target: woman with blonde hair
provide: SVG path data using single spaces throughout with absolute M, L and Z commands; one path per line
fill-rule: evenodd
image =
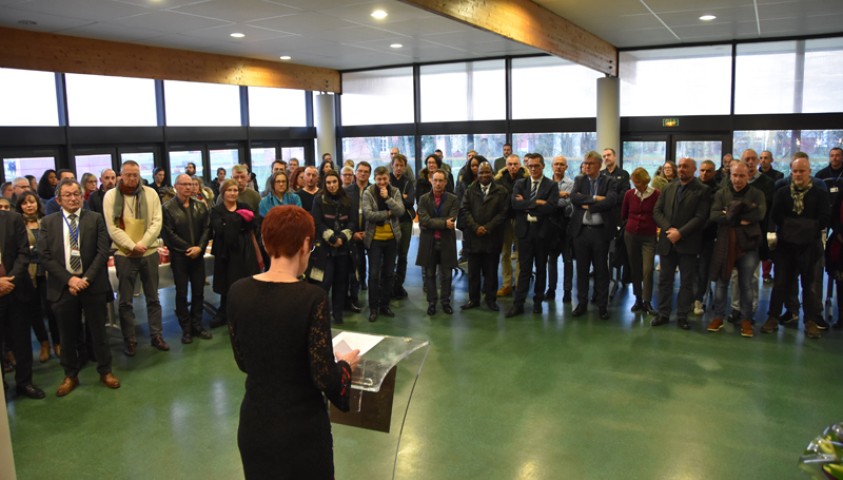
M 661 172 L 657 171 L 654 178 L 652 180 L 652 187 L 660 191 L 661 191 L 671 182 L 677 178 L 677 168 L 675 162 L 667 160 L 661 168 Z
M 653 291 L 653 275 L 657 226 L 653 217 L 653 210 L 660 194 L 659 190 L 650 185 L 650 176 L 644 168 L 638 167 L 631 173 L 630 177 L 634 187 L 625 193 L 622 204 L 621 217 L 624 224 L 624 242 L 629 259 L 633 290 L 636 300 L 631 309 L 634 313 L 641 312 L 651 314 L 655 311 L 650 304 Z

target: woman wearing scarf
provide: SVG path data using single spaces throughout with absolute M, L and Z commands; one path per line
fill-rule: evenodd
M 323 272 L 322 286 L 326 291 L 331 290 L 332 307 L 334 323 L 343 324 L 343 311 L 347 289 L 351 262 L 350 257 L 350 244 L 353 234 L 351 227 L 351 200 L 340 185 L 341 181 L 336 171 L 330 171 L 323 176 L 324 188 L 314 201 L 312 211 L 316 227 L 316 259 L 311 268 L 321 268 Z M 314 272 L 311 271 L 311 280 Z
M 230 287 L 236 280 L 263 272 L 261 265 L 263 260 L 260 254 L 256 234 L 259 229 L 258 222 L 248 205 L 237 201 L 239 193 L 237 182 L 229 178 L 220 187 L 221 202 L 211 209 L 210 220 L 213 233 L 212 255 L 214 255 L 214 267 L 213 290 L 221 296 L 217 314 L 211 324 L 212 329 L 226 323 L 227 295 Z
M 259 215 L 264 218 L 272 207 L 284 205 L 293 205 L 301 207 L 301 202 L 300 197 L 292 192 L 289 187 L 289 179 L 287 174 L 284 170 L 273 173 L 270 177 L 270 185 L 272 189 L 270 193 L 261 199 L 259 206 Z

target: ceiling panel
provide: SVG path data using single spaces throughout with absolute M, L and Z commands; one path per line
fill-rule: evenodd
M 184 14 L 172 11 L 158 11 L 115 20 L 117 24 L 162 31 L 162 32 L 174 34 L 181 34 L 200 29 L 233 24 L 233 22 Z
M 149 9 L 132 5 L 105 0 L 31 0 L 24 3 L 19 3 L 15 7 L 28 12 L 34 12 L 73 18 L 78 18 L 90 21 L 106 21 L 139 14 L 149 12 Z
M 301 13 L 301 9 L 265 2 L 261 0 L 237 0 L 236 8 L 232 8 L 231 0 L 212 0 L 201 3 L 187 5 L 173 10 L 177 12 L 224 20 L 239 23 L 244 23 L 274 17 Z

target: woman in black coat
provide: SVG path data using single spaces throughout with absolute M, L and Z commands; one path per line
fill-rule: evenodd
M 227 294 L 230 287 L 234 282 L 242 278 L 256 274 L 261 272 L 259 261 L 263 262 L 256 250 L 257 240 L 258 222 L 248 205 L 237 201 L 238 191 L 237 183 L 231 179 L 224 181 L 220 188 L 222 201 L 210 211 L 210 220 L 213 233 L 212 255 L 214 255 L 214 268 L 213 291 L 221 295 L 217 315 L 211 325 L 215 327 L 226 323 Z
M 326 291 L 331 290 L 333 318 L 336 324 L 343 324 L 343 310 L 348 284 L 351 261 L 350 256 L 350 243 L 353 236 L 351 217 L 351 201 L 341 186 L 341 180 L 336 171 L 330 171 L 323 176 L 324 187 L 314 200 L 311 212 L 315 222 L 317 247 L 310 274 L 311 281 L 318 279 L 318 274 L 314 279 L 314 269 L 321 270 L 322 279 L 321 284 Z

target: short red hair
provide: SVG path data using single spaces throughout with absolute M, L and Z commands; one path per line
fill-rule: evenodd
M 273 258 L 294 256 L 301 248 L 306 238 L 310 238 L 311 245 L 315 236 L 315 226 L 313 218 L 307 211 L 300 207 L 292 205 L 285 205 L 271 208 L 263 220 L 261 229 L 263 244 L 268 254 Z

